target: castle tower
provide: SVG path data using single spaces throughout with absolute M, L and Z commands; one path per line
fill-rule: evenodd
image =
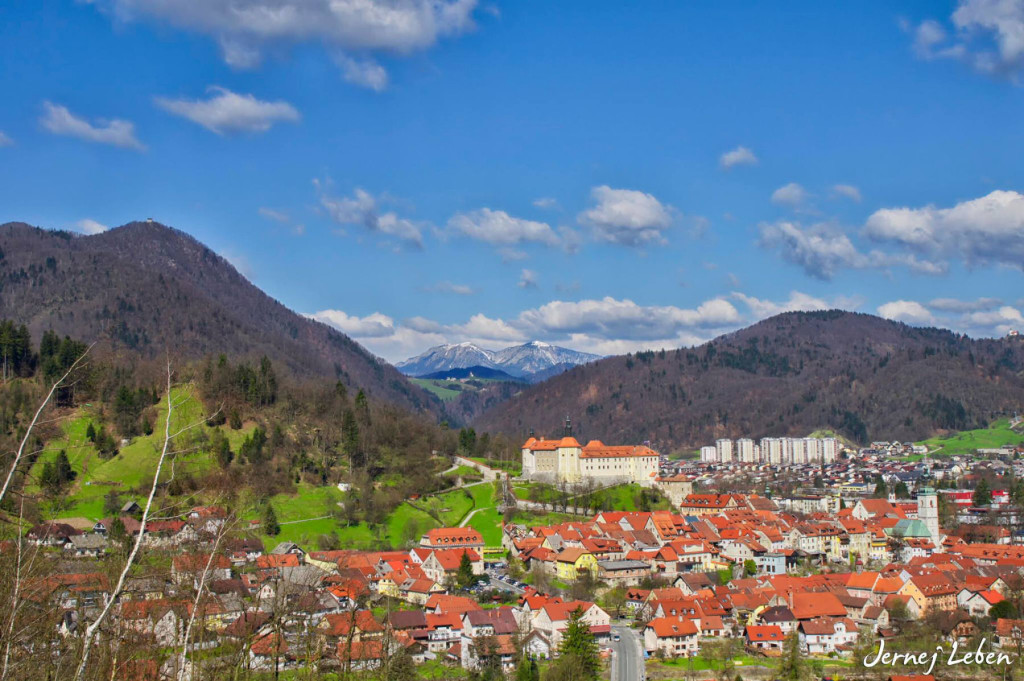
M 924 523 L 930 533 L 932 542 L 938 547 L 941 541 L 937 505 L 937 495 L 934 489 L 927 487 L 922 487 L 917 495 L 918 515 L 918 519 Z

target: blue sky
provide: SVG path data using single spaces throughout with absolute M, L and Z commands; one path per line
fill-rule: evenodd
M 440 342 L 470 340 L 495 348 L 535 338 L 601 354 L 691 344 L 784 310 L 841 307 L 988 336 L 1024 327 L 1024 162 L 1024 0 L 898 3 L 766 3 L 474 2 L 470 0 L 46 0 L 0 6 L 0 92 L 0 219 L 91 232 L 149 216 L 186 231 L 227 257 L 257 285 L 294 309 L 335 325 L 390 361 L 400 360 Z

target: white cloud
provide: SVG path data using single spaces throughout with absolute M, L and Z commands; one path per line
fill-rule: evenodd
M 558 207 L 558 202 L 556 199 L 549 197 L 542 197 L 535 199 L 532 203 L 535 207 L 545 209 L 552 209 Z
M 831 279 L 840 269 L 866 267 L 869 262 L 866 256 L 860 253 L 849 238 L 833 225 L 824 223 L 818 224 L 805 228 L 794 222 L 781 220 L 774 223 L 765 223 L 760 226 L 761 244 L 766 247 L 780 249 L 783 258 L 802 267 L 809 276 L 825 280 Z
M 720 166 L 724 169 L 730 169 L 736 166 L 745 165 L 756 165 L 759 161 L 757 157 L 752 150 L 744 146 L 737 146 L 736 148 L 726 152 L 721 155 L 719 161 Z
M 791 182 L 775 190 L 771 196 L 771 201 L 776 204 L 781 205 L 785 205 L 794 208 L 802 206 L 806 201 L 809 195 L 805 189 L 798 183 Z
M 847 184 L 836 184 L 831 188 L 834 195 L 847 198 L 858 203 L 862 201 L 862 196 L 860 190 L 855 186 Z
M 154 101 L 161 108 L 170 113 L 187 119 L 217 134 L 240 132 L 258 133 L 267 131 L 277 122 L 297 122 L 300 118 L 299 112 L 289 103 L 282 101 L 262 101 L 249 94 L 239 94 L 218 86 L 211 86 L 208 90 L 212 95 L 206 99 L 175 99 L 156 97 Z
M 912 28 L 914 52 L 923 59 L 951 58 L 963 61 L 980 72 L 1007 78 L 1019 83 L 1024 68 L 1024 3 L 1020 0 L 960 0 L 950 19 L 956 34 L 951 35 L 937 20 L 929 19 Z
M 757 319 L 761 319 L 792 311 L 809 311 L 833 309 L 841 306 L 837 304 L 830 304 L 824 300 L 799 291 L 792 291 L 788 300 L 779 302 L 766 299 L 761 299 L 738 292 L 733 292 L 732 296 L 746 305 Z
M 476 292 L 473 288 L 467 285 L 453 283 L 449 281 L 441 281 L 424 288 L 425 291 L 436 293 L 445 293 L 466 296 L 475 294 Z
M 389 316 L 379 313 L 375 313 L 362 317 L 347 314 L 341 310 L 327 309 L 308 315 L 312 318 L 330 325 L 355 338 L 376 338 L 390 336 L 394 334 L 396 327 L 394 320 Z
M 135 125 L 130 121 L 119 119 L 97 119 L 92 123 L 72 113 L 64 106 L 45 101 L 43 105 L 44 112 L 40 120 L 41 127 L 54 134 L 75 137 L 86 141 L 142 151 L 146 148 L 135 136 Z
M 327 185 L 314 180 L 314 184 L 319 193 L 320 203 L 334 221 L 343 225 L 361 225 L 370 231 L 391 236 L 419 248 L 423 246 L 422 233 L 419 225 L 413 221 L 400 217 L 395 212 L 380 212 L 378 200 L 368 192 L 360 188 L 356 188 L 351 197 L 335 197 L 327 193 Z
M 0 147 L 4 147 L 13 146 L 14 142 L 7 134 L 0 130 Z
M 932 59 L 943 56 L 955 56 L 947 53 L 948 48 L 943 48 L 939 46 L 946 41 L 948 37 L 946 30 L 936 20 L 926 20 L 913 29 L 914 42 L 913 46 L 915 53 L 920 57 L 926 59 Z
M 919 252 L 946 257 L 961 257 L 969 264 L 1003 263 L 1024 269 L 1024 195 L 1014 191 L 997 190 L 983 197 L 959 203 L 950 208 L 937 208 L 931 205 L 920 208 L 886 208 L 877 211 L 868 218 L 864 231 L 867 236 L 878 241 L 893 241 Z
M 618 354 L 640 350 L 691 346 L 765 318 L 785 312 L 830 309 L 856 310 L 864 301 L 840 296 L 828 299 L 793 290 L 785 300 L 775 301 L 735 292 L 730 297 L 748 310 L 741 314 L 729 300 L 721 298 L 707 300 L 692 308 L 638 304 L 630 300 L 609 297 L 576 301 L 554 300 L 538 307 L 526 309 L 507 319 L 494 318 L 478 312 L 463 322 L 445 323 L 423 317 L 415 317 L 398 322 L 378 312 L 360 318 L 337 310 L 325 310 L 310 316 L 338 328 L 389 361 L 400 361 L 437 344 L 470 341 L 485 347 L 499 348 L 536 339 L 599 354 Z M 1024 330 L 1024 318 L 1019 310 L 1010 306 L 995 306 L 949 317 L 934 314 L 932 306 L 909 300 L 897 300 L 878 306 L 877 313 L 884 317 L 917 325 L 935 325 L 964 330 L 975 335 L 1003 335 L 1013 328 Z
M 536 271 L 525 268 L 521 270 L 520 278 L 517 284 L 519 288 L 538 288 L 538 275 Z
M 1013 330 L 1024 333 L 1024 316 L 1021 311 L 1013 307 L 1006 305 L 990 311 L 976 311 L 965 315 L 961 323 L 978 332 L 993 336 L 1004 336 Z
M 955 312 L 959 313 L 974 312 L 989 310 L 1002 305 L 1002 301 L 996 298 L 980 298 L 973 300 L 961 300 L 953 298 L 937 298 L 928 302 L 927 305 L 930 309 L 946 312 Z
M 290 217 L 285 213 L 266 207 L 261 207 L 257 210 L 261 216 L 270 220 L 285 224 L 290 223 Z
M 75 223 L 76 229 L 82 233 L 88 235 L 95 235 L 107 231 L 109 227 L 92 219 L 86 218 Z
M 485 345 L 491 341 L 501 341 L 514 342 L 526 340 L 527 336 L 518 326 L 500 319 L 490 318 L 483 314 L 475 314 L 466 323 L 459 325 L 454 325 L 449 329 L 465 339 L 478 339 Z
M 1024 331 L 1024 316 L 1019 308 L 1024 301 L 1020 301 L 1017 307 L 1005 304 L 994 298 L 981 298 L 970 300 L 961 300 L 953 298 L 938 298 L 924 303 L 906 300 L 899 300 L 884 304 L 878 308 L 879 315 L 912 324 L 925 325 L 951 329 L 977 338 L 984 337 L 1003 337 L 1012 330 Z
M 593 228 L 596 237 L 600 240 L 627 246 L 639 246 L 665 243 L 664 232 L 673 224 L 672 207 L 663 204 L 651 194 L 629 189 L 614 189 L 606 185 L 593 187 L 590 193 L 596 205 L 578 215 L 579 222 Z
M 601 337 L 633 340 L 669 338 L 683 329 L 706 328 L 725 326 L 739 321 L 740 317 L 733 305 L 726 300 L 719 298 L 706 301 L 695 309 L 685 309 L 672 306 L 641 306 L 630 300 L 607 297 L 599 300 L 584 300 L 575 302 L 553 301 L 538 308 L 522 312 L 516 320 L 520 327 L 537 333 L 558 334 L 584 333 Z
M 877 311 L 880 316 L 887 319 L 918 325 L 934 325 L 935 319 L 931 312 L 923 305 L 915 301 L 897 300 L 878 306 Z
M 336 61 L 342 70 L 343 76 L 346 81 L 372 90 L 376 92 L 382 92 L 387 88 L 389 81 L 387 70 L 373 59 L 357 59 L 344 55 L 337 55 Z
M 503 211 L 482 208 L 471 212 L 455 214 L 448 222 L 448 228 L 472 239 L 496 245 L 510 246 L 530 242 L 535 242 L 550 245 L 558 245 L 559 237 L 547 223 L 528 220 L 514 217 Z
M 363 318 L 350 316 L 337 310 L 326 310 L 310 315 L 351 335 L 374 352 L 392 361 L 404 359 L 439 343 L 469 341 L 488 347 L 500 347 L 535 339 L 564 344 L 570 347 L 601 354 L 685 346 L 701 342 L 724 331 L 736 328 L 743 320 L 732 304 L 724 299 L 711 299 L 692 309 L 669 306 L 647 306 L 608 297 L 599 300 L 565 301 L 556 300 L 536 308 L 527 309 L 508 320 L 476 314 L 463 323 L 445 324 L 418 316 L 398 323 L 385 315 L 373 314 Z
M 912 254 L 890 254 L 875 249 L 865 254 L 859 250 L 848 236 L 832 223 L 818 223 L 805 227 L 794 221 L 780 220 L 773 223 L 762 223 L 760 227 L 762 247 L 778 249 L 785 260 L 801 266 L 809 276 L 828 281 L 842 269 L 884 269 L 903 266 L 918 274 L 939 275 L 948 271 L 945 263 L 919 258 Z
M 98 5 L 111 12 L 120 20 L 150 20 L 210 36 L 220 44 L 226 62 L 237 68 L 249 68 L 257 65 L 265 48 L 277 45 L 286 46 L 303 43 L 321 43 L 332 50 L 360 53 L 383 51 L 405 54 L 430 47 L 443 37 L 459 34 L 474 27 L 472 14 L 477 4 L 476 0 L 203 0 L 199 3 L 174 0 L 92 0 Z

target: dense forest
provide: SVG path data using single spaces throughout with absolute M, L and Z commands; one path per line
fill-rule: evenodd
M 523 391 L 480 393 L 463 410 L 476 426 L 521 438 L 533 428 L 539 435 L 556 433 L 565 414 L 570 415 L 580 437 L 626 443 L 648 441 L 667 451 L 696 448 L 720 437 L 804 436 L 820 428 L 832 429 L 860 444 L 873 439 L 922 439 L 942 431 L 984 427 L 992 418 L 1024 409 L 1024 343 L 1020 337 L 977 340 L 945 330 L 913 327 L 868 315 L 837 311 L 783 314 L 693 348 L 640 352 L 583 365 Z
M 152 222 L 135 222 L 97 235 L 85 236 L 18 223 L 0 224 L 0 317 L 16 320 L 16 328 L 0 330 L 0 343 L 17 347 L 15 335 L 23 326 L 37 337 L 46 330 L 80 339 L 101 340 L 127 358 L 159 359 L 167 351 L 193 362 L 224 351 L 255 361 L 264 355 L 272 360 L 279 373 L 302 378 L 326 378 L 343 382 L 353 392 L 362 389 L 370 396 L 418 412 L 440 414 L 440 402 L 342 333 L 284 307 L 253 285 L 223 258 L 183 232 Z

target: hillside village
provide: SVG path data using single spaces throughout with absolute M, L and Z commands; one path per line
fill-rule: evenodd
M 575 518 L 552 524 L 502 523 L 500 547 L 490 547 L 473 527 L 432 528 L 411 546 L 380 551 L 325 550 L 283 541 L 270 549 L 238 528 L 230 512 L 216 506 L 196 507 L 179 517 L 139 522 L 139 505 L 129 501 L 113 519 L 45 522 L 26 531 L 26 544 L 40 548 L 55 569 L 42 580 L 26 582 L 25 594 L 32 607 L 53 611 L 48 636 L 70 641 L 79 636 L 111 598 L 111 576 L 101 563 L 138 539 L 157 558 L 131 576 L 113 610 L 117 629 L 132 642 L 131 678 L 179 678 L 178 673 L 243 666 L 250 674 L 303 668 L 348 674 L 391 668 L 400 659 L 453 677 L 488 669 L 512 673 L 526 660 L 545 662 L 558 656 L 569 627 L 585 627 L 599 646 L 613 679 L 623 678 L 619 660 L 635 654 L 655 666 L 677 658 L 697 659 L 726 646 L 753 666 L 778 664 L 789 644 L 814 665 L 853 664 L 880 639 L 897 641 L 926 626 L 942 641 L 974 642 L 983 633 L 999 648 L 1016 651 L 1024 642 L 1024 619 L 1018 619 L 1024 587 L 1024 544 L 1016 524 L 1019 490 L 994 489 L 979 497 L 984 473 L 1012 483 L 1019 464 L 984 461 L 905 462 L 877 443 L 826 465 L 821 462 L 802 470 L 806 490 L 786 496 L 702 491 L 735 485 L 740 472 L 753 490 L 771 470 L 740 463 L 716 467 L 704 461 L 670 461 L 647 448 L 595 449 L 597 462 L 612 456 L 656 457 L 659 472 L 648 482 L 671 502 L 668 510 L 576 512 Z M 974 484 L 974 490 L 934 489 L 928 485 L 960 480 Z M 554 442 L 579 454 L 589 451 L 567 437 Z M 546 441 L 530 438 L 523 452 L 544 451 Z M 21 550 L 7 540 L 3 554 Z

